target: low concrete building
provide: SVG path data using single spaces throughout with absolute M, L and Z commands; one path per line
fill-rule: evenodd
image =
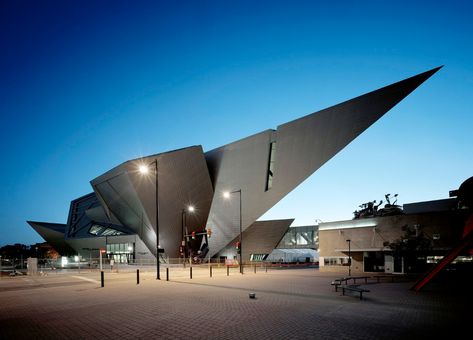
M 464 225 L 470 211 L 466 209 L 459 209 L 457 198 L 406 204 L 399 214 L 392 216 L 377 216 L 325 223 L 319 224 L 319 236 L 320 270 L 338 272 L 345 274 L 380 273 L 399 274 L 413 272 L 422 272 L 432 263 L 437 261 L 461 239 Z

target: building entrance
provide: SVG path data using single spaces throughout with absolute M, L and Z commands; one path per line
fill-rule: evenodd
M 364 265 L 364 272 L 384 272 L 385 270 L 385 261 L 384 254 L 381 252 L 376 252 L 372 251 L 374 252 L 364 252 L 364 257 L 363 261 Z
M 133 263 L 135 258 L 134 253 L 134 243 L 117 243 L 115 244 L 107 244 L 107 257 L 111 260 L 113 259 L 115 263 Z

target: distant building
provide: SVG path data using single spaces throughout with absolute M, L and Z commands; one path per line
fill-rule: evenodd
M 296 226 L 289 228 L 284 236 L 277 246 L 269 255 L 266 260 L 270 262 L 290 263 L 305 262 L 317 263 L 319 259 L 318 248 L 318 225 L 311 225 L 307 226 Z
M 347 274 L 349 267 L 349 259 L 351 256 L 351 273 L 389 273 L 397 274 L 413 272 L 423 272 L 434 263 L 440 259 L 460 241 L 463 235 L 465 222 L 473 210 L 461 205 L 456 197 L 447 199 L 405 204 L 402 211 L 394 215 L 370 217 L 324 223 L 319 224 L 320 259 L 320 270 L 336 272 Z M 465 254 L 464 260 L 471 261 L 471 255 Z

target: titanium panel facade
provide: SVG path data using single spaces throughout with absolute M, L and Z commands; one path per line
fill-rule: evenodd
M 65 234 L 66 224 L 51 223 L 41 222 L 27 221 L 27 223 L 47 241 L 51 247 L 61 254 L 67 255 L 71 255 L 75 253 L 73 249 L 66 243 L 65 238 Z
M 250 254 L 267 254 L 269 255 L 278 244 L 289 229 L 294 220 L 295 219 L 286 219 L 284 220 L 279 220 L 259 221 L 255 222 L 242 233 L 242 258 L 244 262 L 250 261 Z M 217 254 L 217 258 L 223 256 L 229 259 L 238 258 L 235 246 L 237 241 L 239 241 L 239 235 L 238 235 Z
M 90 193 L 74 200 L 71 202 L 65 236 L 66 240 L 71 239 L 84 238 L 100 236 L 109 236 L 128 235 L 133 234 L 133 231 L 126 227 L 116 223 L 112 223 L 105 213 L 95 193 Z
M 187 228 L 189 232 L 200 229 L 204 229 L 207 219 L 213 194 L 212 186 L 201 146 L 194 146 L 187 148 L 128 161 L 91 181 L 91 185 L 105 208 L 107 215 L 132 229 L 143 241 L 154 255 L 156 252 L 156 184 L 153 165 L 145 176 L 138 171 L 140 165 L 151 165 L 156 159 L 158 166 L 158 187 L 160 246 L 168 257 L 179 258 L 179 248 L 182 238 L 182 210 L 191 205 L 195 206 L 195 214 L 186 213 Z

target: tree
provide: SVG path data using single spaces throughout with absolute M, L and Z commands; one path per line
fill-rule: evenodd
M 404 235 L 394 242 L 386 244 L 388 248 L 392 249 L 394 257 L 395 256 L 404 258 L 405 267 L 407 272 L 420 272 L 425 271 L 427 263 L 426 258 L 428 255 L 432 253 L 432 241 L 423 234 L 418 224 L 411 227 L 406 225 L 401 228 L 404 230 Z

